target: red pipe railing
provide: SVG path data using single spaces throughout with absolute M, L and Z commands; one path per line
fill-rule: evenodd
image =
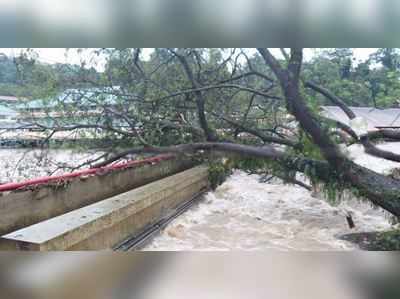
M 29 186 L 33 186 L 50 183 L 51 182 L 64 180 L 78 177 L 86 175 L 95 175 L 102 172 L 109 171 L 147 164 L 157 163 L 161 161 L 168 160 L 174 158 L 174 156 L 169 154 L 159 155 L 154 157 L 141 160 L 137 160 L 125 162 L 117 163 L 112 165 L 96 168 L 87 169 L 65 174 L 61 175 L 53 176 L 42 177 L 21 182 L 17 183 L 8 183 L 0 185 L 0 192 L 11 191 L 21 189 Z

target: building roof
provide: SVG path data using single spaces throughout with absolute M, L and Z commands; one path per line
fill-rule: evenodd
M 362 117 L 367 121 L 368 125 L 368 130 L 372 130 L 378 128 L 384 127 L 393 128 L 400 128 L 400 108 L 379 109 L 370 107 L 349 107 L 356 115 L 358 117 Z M 343 123 L 349 125 L 349 119 L 340 107 L 336 106 L 321 106 L 322 112 L 323 115 L 329 118 Z
M 3 102 L 14 102 L 18 101 L 18 97 L 12 96 L 10 96 L 0 95 L 0 101 Z
M 16 116 L 17 112 L 14 110 L 8 107 L 7 106 L 0 103 L 0 115 L 5 116 Z
M 82 106 L 88 106 L 93 105 L 99 100 L 104 104 L 111 104 L 111 105 L 116 103 L 117 95 L 111 94 L 117 90 L 116 88 L 105 88 L 101 89 L 97 88 L 98 89 L 87 89 L 85 90 L 69 89 L 52 98 L 44 99 L 37 99 L 21 102 L 17 107 L 20 109 L 38 109 L 53 108 L 57 107 L 60 103 L 67 104 L 72 104 Z

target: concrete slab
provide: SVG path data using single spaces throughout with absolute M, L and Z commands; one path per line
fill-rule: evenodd
M 109 248 L 152 222 L 156 221 L 168 209 L 172 209 L 185 200 L 208 186 L 208 171 L 206 166 L 198 166 L 127 192 L 62 215 L 13 232 L 2 237 L 5 243 L 8 243 L 9 247 L 18 250 L 96 250 Z

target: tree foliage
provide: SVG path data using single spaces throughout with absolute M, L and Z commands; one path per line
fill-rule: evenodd
M 314 56 L 310 62 L 305 63 L 304 67 L 304 71 L 306 78 L 315 82 L 320 85 L 329 89 L 344 100 L 347 105 L 354 106 L 368 106 L 380 108 L 399 107 L 400 93 L 399 95 L 400 87 L 400 58 L 397 49 L 379 49 L 374 53 L 365 61 L 358 62 L 350 49 L 332 49 L 321 51 Z M 317 94 L 316 96 L 319 104 L 327 104 L 328 100 Z
M 282 57 L 273 56 L 268 49 L 249 50 L 245 49 L 156 49 L 147 56 L 141 48 L 130 49 L 97 49 L 92 53 L 105 59 L 104 71 L 96 72 L 85 64 L 68 68 L 72 73 L 66 73 L 63 67 L 45 67 L 29 56 L 22 56 L 19 64 L 22 81 L 26 86 L 36 85 L 42 93 L 48 93 L 50 100 L 53 91 L 71 91 L 71 87 L 79 95 L 71 102 L 63 101 L 57 106 L 57 114 L 47 114 L 55 119 L 51 125 L 45 125 L 39 121 L 32 123 L 48 134 L 48 139 L 61 131 L 90 131 L 94 138 L 114 138 L 130 147 L 125 151 L 120 152 L 97 165 L 105 165 L 131 154 L 149 154 L 169 152 L 182 155 L 217 151 L 238 156 L 237 165 L 250 171 L 271 173 L 290 182 L 301 184 L 296 178 L 298 171 L 311 178 L 311 182 L 325 182 L 330 191 L 351 188 L 381 207 L 396 215 L 400 216 L 400 184 L 398 180 L 375 173 L 352 162 L 339 148 L 337 139 L 331 137 L 332 129 L 343 130 L 356 142 L 363 145 L 367 153 L 394 161 L 400 161 L 399 155 L 378 149 L 370 140 L 388 137 L 399 140 L 399 133 L 383 131 L 359 138 L 351 128 L 325 119 L 319 114 L 319 106 L 328 104 L 340 106 L 350 119 L 355 117 L 349 106 L 366 106 L 391 107 L 396 105 L 399 82 L 397 51 L 378 51 L 366 61 L 357 64 L 351 51 L 347 49 L 333 49 L 320 51 L 309 61 L 303 61 L 302 49 L 291 49 L 290 54 L 282 49 Z M 111 145 L 108 150 L 113 151 L 116 147 Z M 73 108 L 77 103 L 81 104 L 78 109 Z M 61 117 L 68 122 L 59 122 Z

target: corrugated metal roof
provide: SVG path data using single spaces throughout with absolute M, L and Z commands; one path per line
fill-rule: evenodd
M 12 96 L 10 96 L 0 95 L 0 101 L 10 102 L 14 102 L 18 101 L 18 97 Z
M 14 116 L 18 113 L 16 111 L 10 108 L 5 105 L 2 105 L 0 102 L 0 115 L 7 116 Z
M 356 115 L 358 117 L 362 117 L 367 121 L 369 130 L 379 127 L 395 127 L 400 128 L 400 108 L 378 109 L 370 107 L 349 107 Z M 332 119 L 343 123 L 349 125 L 349 119 L 340 107 L 336 106 L 321 106 L 322 114 L 327 117 Z
M 93 105 L 93 99 L 101 100 L 102 103 L 107 104 L 113 104 L 117 103 L 118 96 L 113 94 L 113 92 L 118 92 L 120 87 L 116 87 L 110 88 L 107 87 L 102 89 L 98 88 L 89 89 L 85 90 L 69 89 L 52 98 L 42 99 L 37 99 L 21 102 L 17 107 L 20 109 L 36 109 L 53 108 L 61 103 L 68 104 L 78 104 L 82 106 L 88 106 Z

